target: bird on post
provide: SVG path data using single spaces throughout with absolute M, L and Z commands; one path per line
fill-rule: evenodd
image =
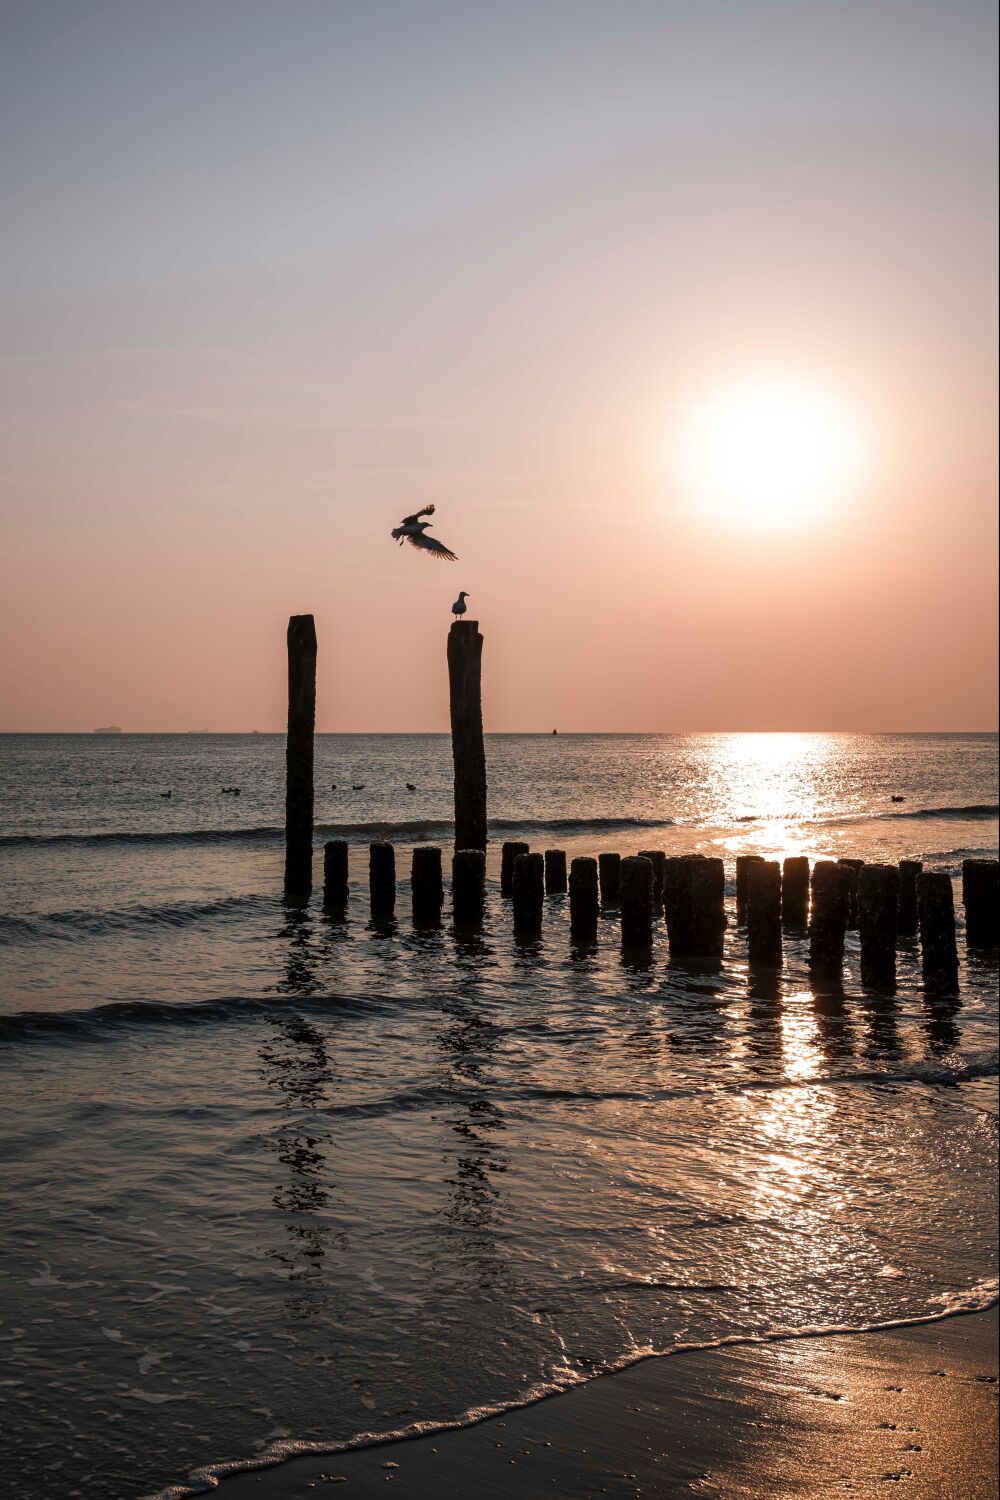
M 460 591 L 459 596 L 453 604 L 451 610 L 456 620 L 465 614 L 467 609 L 465 601 L 468 596 L 467 591 Z
M 456 555 L 436 539 L 425 534 L 431 523 L 421 519 L 421 517 L 434 514 L 435 506 L 431 504 L 404 518 L 400 525 L 392 530 L 391 535 L 401 547 L 406 540 L 414 547 L 428 552 L 431 556 L 446 560 L 457 560 Z

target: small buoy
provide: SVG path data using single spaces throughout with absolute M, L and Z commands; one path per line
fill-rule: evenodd
M 337 784 L 332 782 L 331 787 L 332 791 L 337 789 Z

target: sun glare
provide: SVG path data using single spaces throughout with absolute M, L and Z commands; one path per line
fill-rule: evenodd
M 858 439 L 852 423 L 836 403 L 818 391 L 790 383 L 752 383 L 723 392 L 694 409 L 684 444 L 684 481 L 699 508 L 762 526 L 792 526 L 817 520 L 847 494 L 858 467 Z

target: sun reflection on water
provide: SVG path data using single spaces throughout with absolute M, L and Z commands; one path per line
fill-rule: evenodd
M 822 817 L 833 800 L 837 769 L 843 750 L 840 736 L 821 733 L 736 733 L 714 737 L 709 782 L 716 801 L 733 821 L 747 823 L 748 834 L 734 834 L 720 842 L 723 849 L 739 850 L 753 840 L 759 842 L 759 831 L 752 837 L 749 826 L 767 822 L 767 845 L 777 858 L 809 852 L 811 848 L 801 825 Z

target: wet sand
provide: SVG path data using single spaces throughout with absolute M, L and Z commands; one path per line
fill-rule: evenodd
M 224 1500 L 296 1500 L 325 1494 L 366 1498 L 391 1493 L 417 1500 L 463 1500 L 468 1497 L 690 1496 L 748 1500 L 752 1497 L 906 1495 L 911 1500 L 995 1500 L 997 1492 L 997 1312 L 991 1311 L 888 1332 L 798 1339 L 655 1358 L 534 1405 L 462 1430 L 387 1444 L 348 1454 L 302 1458 L 275 1468 L 232 1477 L 215 1492 Z

